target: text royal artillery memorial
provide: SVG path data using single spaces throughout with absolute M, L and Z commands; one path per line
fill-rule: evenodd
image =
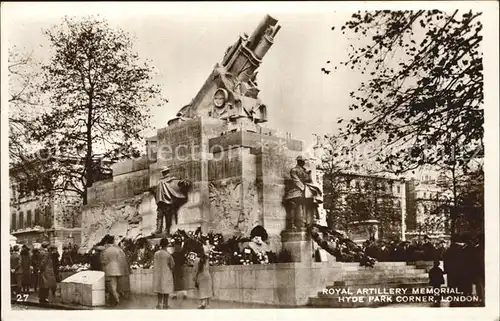
M 107 234 L 133 239 L 140 236 L 156 239 L 169 232 L 177 230 L 193 231 L 200 227 L 203 233 L 214 232 L 230 238 L 235 235 L 249 236 L 253 228 L 260 225 L 267 231 L 269 248 L 277 254 L 285 250 L 290 254 L 290 262 L 258 265 L 240 265 L 212 266 L 210 270 L 213 276 L 215 299 L 295 306 L 310 303 L 312 298 L 322 305 L 318 292 L 336 282 L 352 282 L 353 272 L 357 272 L 359 263 L 351 263 L 347 268 L 330 256 L 322 262 L 314 262 L 311 237 L 306 227 L 321 200 L 321 192 L 313 180 L 302 179 L 301 174 L 315 178 L 315 164 L 306 164 L 307 173 L 293 172 L 295 164 L 304 162 L 303 142 L 288 137 L 280 137 L 275 130 L 266 128 L 261 125 L 267 121 L 267 106 L 260 99 L 256 79 L 257 70 L 280 30 L 277 20 L 267 15 L 249 37 L 243 36 L 227 49 L 221 62 L 217 63 L 205 83 L 189 104 L 181 108 L 174 119 L 170 120 L 165 128 L 157 129 L 157 136 L 147 139 L 147 155 L 138 159 L 125 160 L 113 165 L 113 179 L 97 182 L 88 191 L 88 202 L 82 216 L 82 246 L 90 248 Z M 158 191 L 159 179 L 170 177 L 170 182 L 186 182 L 186 189 L 171 189 L 165 185 L 170 203 L 163 212 L 166 217 L 158 216 L 157 202 L 162 193 Z M 134 270 L 130 278 L 131 291 L 137 293 L 151 293 L 151 270 Z M 410 273 L 414 282 L 421 275 L 419 270 L 400 262 L 389 268 L 401 278 Z M 306 193 L 300 197 L 293 196 L 298 185 Z M 369 278 L 373 280 L 381 276 L 372 270 Z M 380 269 L 388 269 L 389 265 L 380 264 Z M 186 273 L 188 284 L 191 277 Z

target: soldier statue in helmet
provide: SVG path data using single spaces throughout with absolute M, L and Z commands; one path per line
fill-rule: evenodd
M 314 220 L 319 218 L 318 206 L 322 201 L 322 193 L 319 187 L 314 184 L 311 173 L 311 170 L 306 168 L 305 165 L 306 161 L 304 157 L 299 155 L 296 159 L 297 163 L 290 171 L 290 183 L 285 193 L 285 204 L 287 211 L 287 230 L 304 231 L 314 222 Z

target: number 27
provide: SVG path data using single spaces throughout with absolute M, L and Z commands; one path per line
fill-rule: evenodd
M 19 302 L 26 302 L 28 300 L 29 294 L 17 294 L 16 297 L 16 301 Z

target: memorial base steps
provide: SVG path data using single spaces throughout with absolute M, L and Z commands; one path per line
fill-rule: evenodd
M 369 307 L 378 307 L 396 303 L 395 297 L 398 295 L 407 295 L 412 293 L 412 289 L 427 287 L 428 283 L 427 264 L 407 264 L 404 262 L 377 262 L 373 268 L 363 267 L 356 263 L 339 263 L 342 265 L 340 278 L 332 284 L 326 286 L 318 292 L 316 296 L 309 298 L 309 306 L 320 308 L 346 308 Z M 336 291 L 347 289 L 352 293 L 352 297 L 363 296 L 357 292 L 368 288 L 376 293 L 368 295 L 372 296 L 372 300 L 368 300 L 368 296 L 364 295 L 365 299 L 361 301 L 342 299 L 351 296 Z M 392 294 L 388 293 L 388 289 L 406 289 L 405 293 Z

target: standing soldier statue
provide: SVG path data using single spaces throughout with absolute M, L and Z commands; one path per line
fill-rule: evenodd
M 170 175 L 170 167 L 166 167 L 161 170 L 162 177 L 158 183 L 156 189 L 157 217 L 157 226 L 154 234 L 162 234 L 163 232 L 168 235 L 170 234 L 170 229 L 172 224 L 172 220 L 175 218 L 176 225 L 178 221 L 178 211 L 181 206 L 187 202 L 187 194 L 192 184 L 189 180 L 179 179 Z M 165 230 L 163 230 L 163 222 L 165 219 Z
M 285 194 L 285 205 L 287 209 L 288 219 L 288 227 L 286 228 L 296 231 L 304 231 L 313 223 L 315 219 L 319 219 L 318 206 L 322 201 L 322 193 L 318 186 L 314 185 L 310 170 L 305 168 L 305 159 L 301 156 L 296 157 L 297 165 L 290 170 L 291 183 Z

